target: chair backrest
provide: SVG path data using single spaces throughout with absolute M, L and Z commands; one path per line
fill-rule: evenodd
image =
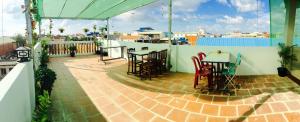
M 142 47 L 141 50 L 148 50 L 150 48 L 146 47 Z
M 239 66 L 241 63 L 241 54 L 239 53 L 238 52 L 236 62 L 236 66 Z
M 152 62 L 156 60 L 157 60 L 157 54 L 159 54 L 155 51 L 153 51 L 149 53 L 147 60 L 148 62 Z
M 167 54 L 168 56 L 167 52 L 168 53 L 167 51 L 169 50 L 166 49 L 159 52 L 159 59 L 163 60 L 167 59 Z
M 135 52 L 135 48 L 128 48 L 127 51 L 127 53 L 134 52 Z
M 200 69 L 200 61 L 199 60 L 196 56 L 192 56 L 192 60 L 194 64 L 195 70 L 197 73 Z
M 132 56 L 133 55 L 129 53 L 134 52 L 135 52 L 135 48 L 129 48 L 128 47 L 127 52 L 128 59 L 129 61 Z
M 199 59 L 202 60 L 206 57 L 206 54 L 202 52 L 199 52 L 198 55 Z

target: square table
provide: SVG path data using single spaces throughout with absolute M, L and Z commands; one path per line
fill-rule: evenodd
M 147 55 L 151 52 L 154 51 L 158 51 L 156 50 L 139 50 L 141 51 L 130 52 L 129 54 L 135 55 L 138 56 L 142 56 Z
M 220 53 L 214 52 L 212 52 L 207 54 L 207 57 L 200 62 L 203 63 L 207 63 L 211 65 L 216 66 L 216 72 L 215 70 L 213 74 L 216 74 L 212 76 L 214 76 L 214 78 L 213 82 L 215 83 L 219 81 L 219 83 L 217 83 L 217 87 L 220 88 L 220 81 L 222 81 L 222 77 L 221 79 L 223 69 L 224 69 L 226 64 L 230 63 L 230 53 L 224 52 Z M 211 88 L 213 83 L 208 83 L 210 88 Z
M 142 60 L 141 64 L 142 62 L 143 64 L 143 57 L 147 55 L 151 52 L 154 51 L 158 51 L 156 50 L 139 50 L 141 51 L 130 52 L 128 53 L 134 56 L 131 57 L 132 63 L 131 61 L 132 65 L 131 63 L 132 69 L 133 70 L 132 73 L 137 74 L 136 69 L 135 61 L 136 63 L 137 61 L 137 56 L 140 56 Z
M 230 62 L 230 54 L 225 52 L 221 53 L 213 52 L 212 53 L 208 53 L 204 60 L 202 60 L 203 62 L 218 63 L 226 63 Z

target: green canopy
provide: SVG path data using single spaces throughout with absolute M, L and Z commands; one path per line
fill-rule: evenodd
M 146 5 L 154 2 L 158 0 L 37 0 L 38 15 L 42 18 L 49 19 L 81 19 L 100 20 L 104 20 L 115 16 Z

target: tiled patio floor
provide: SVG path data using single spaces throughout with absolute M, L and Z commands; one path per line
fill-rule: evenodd
M 50 67 L 58 73 L 58 79 L 55 84 L 53 94 L 53 115 L 58 122 L 63 118 L 61 112 L 64 111 L 64 116 L 71 121 L 111 121 L 115 122 L 148 121 L 156 122 L 167 121 L 207 122 L 246 121 L 250 122 L 255 121 L 259 122 L 270 121 L 283 122 L 292 121 L 296 122 L 300 121 L 300 88 L 294 83 L 287 78 L 281 78 L 275 75 L 273 76 L 240 77 L 238 81 L 243 83 L 242 88 L 235 94 L 229 97 L 227 94 L 206 92 L 202 94 L 199 89 L 193 89 L 193 74 L 177 73 L 172 73 L 149 80 L 142 81 L 135 77 L 126 74 L 127 68 L 127 64 L 125 60 L 112 61 L 109 65 L 104 65 L 98 62 L 98 56 L 81 56 L 83 57 L 71 58 L 68 57 L 51 59 Z

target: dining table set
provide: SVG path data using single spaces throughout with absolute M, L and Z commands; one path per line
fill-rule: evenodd
M 147 47 L 143 47 L 139 50 L 134 49 L 136 48 L 127 48 L 127 52 L 128 68 L 127 74 L 130 75 L 132 74 L 133 75 L 140 77 L 141 79 L 145 79 L 149 78 L 150 80 L 155 76 L 162 74 L 167 71 L 167 60 L 168 50 L 166 49 L 150 49 Z
M 202 52 L 198 52 L 198 56 L 193 56 L 192 58 L 195 68 L 195 72 L 194 87 L 195 89 L 198 85 L 198 79 L 200 79 L 204 77 L 207 77 L 208 83 L 207 88 L 210 90 L 227 90 L 230 88 L 236 89 L 240 85 L 235 82 L 236 73 L 237 69 L 241 62 L 241 55 L 239 52 L 237 55 L 235 62 L 231 62 L 231 54 L 227 52 L 215 51 L 217 52 L 210 52 L 206 54 Z

